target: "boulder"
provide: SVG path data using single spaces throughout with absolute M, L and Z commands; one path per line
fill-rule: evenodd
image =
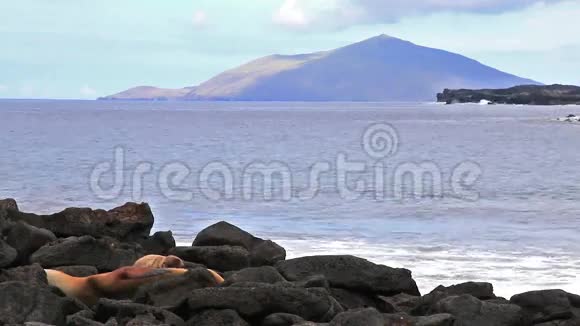
M 229 309 L 224 310 L 206 310 L 199 313 L 194 316 L 187 322 L 186 326 L 250 326 L 244 319 L 242 319 L 236 311 Z
M 83 236 L 81 237 L 72 237 L 64 239 L 59 239 L 42 247 L 31 256 L 31 262 L 39 264 L 45 268 L 68 266 L 86 265 L 95 267 L 101 272 L 111 271 L 124 266 L 131 266 L 138 258 L 142 256 L 142 250 L 140 246 L 126 243 L 121 243 L 111 238 L 96 239 L 90 236 Z
M 4 268 L 10 266 L 17 258 L 18 252 L 12 247 L 8 244 L 2 239 L 0 237 L 0 268 Z
M 330 289 L 330 284 L 324 275 L 314 275 L 312 276 L 307 278 L 300 281 L 297 281 L 291 282 L 298 287 L 311 288 L 323 288 Z
M 405 293 L 413 295 L 419 295 L 419 291 L 415 282 L 412 278 L 410 270 L 395 268 L 375 264 L 364 259 L 351 256 L 312 256 L 283 261 L 276 264 L 276 267 L 285 278 L 291 281 L 299 281 L 315 275 L 323 275 L 329 282 L 331 287 L 340 288 L 366 293 L 374 293 L 386 295 L 395 295 L 401 293 Z
M 491 283 L 479 282 L 467 282 L 465 283 L 458 284 L 447 287 L 441 285 L 434 289 L 431 293 L 437 292 L 441 292 L 445 293 L 449 296 L 468 294 L 481 300 L 486 300 L 495 299 L 496 297 L 494 293 L 493 286 Z
M 84 308 L 82 305 L 71 299 L 59 296 L 52 291 L 47 287 L 41 287 L 21 282 L 5 282 L 0 284 L 0 325 L 22 325 L 27 322 L 39 322 L 51 325 L 63 325 L 67 315 L 76 313 Z
M 279 261 L 283 261 L 286 257 L 286 252 L 284 248 L 274 242 L 270 240 L 264 240 L 259 239 L 255 244 L 250 250 L 250 262 L 251 266 L 262 266 L 266 265 L 271 266 L 275 265 Z
M 101 322 L 105 322 L 112 318 L 114 318 L 120 325 L 158 325 L 181 326 L 185 325 L 185 322 L 178 316 L 166 310 L 156 307 L 149 306 L 128 301 L 118 301 L 107 299 L 100 299 L 95 309 L 96 318 Z
M 331 295 L 338 301 L 345 310 L 359 309 L 364 308 L 373 308 L 383 313 L 392 313 L 396 310 L 394 306 L 385 301 L 381 300 L 375 295 L 367 295 L 363 293 L 359 293 L 343 289 L 331 288 L 330 291 Z
M 10 198 L 6 198 L 8 199 L 4 199 L 0 200 L 0 211 L 3 210 L 10 210 L 19 211 L 19 209 L 17 203 L 14 199 Z
M 90 310 L 83 310 L 71 315 L 66 317 L 66 325 L 69 326 L 103 326 L 104 324 L 94 320 L 95 316 L 94 312 Z
M 383 314 L 383 318 L 385 322 L 385 326 L 425 326 L 461 326 L 457 324 L 455 317 L 449 314 L 438 314 L 427 316 L 421 316 L 417 317 L 408 315 L 404 313 L 398 313 L 394 314 Z M 463 326 L 468 326 L 468 324 Z
M 176 247 L 176 243 L 171 231 L 164 232 L 157 232 L 151 236 L 144 239 L 139 240 L 138 242 L 142 247 L 145 255 L 160 255 L 167 256 L 172 249 Z
M 357 326 L 361 325 L 368 326 L 384 326 L 385 322 L 383 317 L 381 313 L 376 310 L 372 308 L 367 308 L 365 309 L 358 309 L 346 311 L 339 314 L 328 324 L 331 326 Z
M 51 215 L 39 215 L 9 210 L 8 217 L 14 221 L 22 221 L 39 228 L 47 229 L 51 231 L 59 237 L 83 236 L 87 235 L 95 237 L 111 237 L 124 242 L 133 242 L 148 237 L 154 222 L 154 217 L 148 204 L 125 203 L 127 204 L 108 211 L 102 210 L 95 210 L 88 208 L 68 208 L 61 212 Z
M 436 313 L 447 313 L 453 315 L 457 320 L 457 325 L 476 326 L 487 326 L 491 325 L 498 326 L 519 326 L 524 325 L 523 320 L 522 310 L 519 306 L 512 304 L 496 304 L 482 301 L 468 294 L 458 296 L 453 296 L 442 299 L 435 306 Z
M 441 300 L 451 296 L 457 296 L 465 294 L 468 294 L 481 300 L 490 300 L 496 298 L 493 292 L 493 286 L 489 283 L 482 283 L 468 282 L 447 287 L 443 286 L 439 286 L 429 293 L 420 298 L 415 302 L 415 306 L 410 310 L 413 315 L 427 315 L 433 313 L 435 305 Z
M 295 315 L 284 313 L 276 313 L 270 315 L 263 319 L 261 326 L 290 326 L 301 323 L 306 322 L 302 317 Z
M 258 287 L 232 287 L 199 289 L 192 292 L 188 300 L 189 311 L 200 311 L 210 309 L 231 309 L 236 311 L 244 318 L 250 320 L 258 320 L 274 313 L 290 313 L 301 317 L 306 320 L 326 322 L 330 320 L 338 313 L 343 310 L 336 301 L 330 297 L 324 289 L 306 289 L 264 284 Z
M 18 212 L 18 207 L 16 201 L 13 199 L 4 199 L 0 200 L 0 235 L 4 230 L 11 225 L 11 222 L 8 217 L 10 211 L 17 212 Z
M 385 302 L 390 306 L 394 307 L 395 311 L 400 312 L 409 313 L 416 307 L 417 307 L 421 299 L 421 297 L 409 295 L 404 293 L 403 293 L 390 297 L 378 296 L 378 299 Z
M 189 270 L 186 274 L 173 278 L 158 281 L 154 283 L 141 287 L 136 294 L 134 300 L 139 303 L 161 307 L 169 307 L 174 308 L 179 306 L 186 301 L 188 297 L 193 290 L 209 287 L 213 287 L 218 285 L 210 272 L 204 268 L 197 268 L 199 269 Z
M 239 270 L 250 266 L 250 259 L 248 251 L 244 247 L 222 245 L 224 246 L 186 247 L 177 247 L 170 251 L 170 254 L 178 257 L 186 261 L 203 264 L 209 268 L 224 272 L 227 271 Z
M 33 264 L 4 270 L 0 270 L 0 283 L 7 282 L 15 281 L 24 282 L 31 285 L 42 286 L 48 286 L 47 276 L 44 270 L 41 266 L 37 264 Z
M 15 248 L 18 254 L 16 261 L 19 264 L 28 264 L 30 255 L 46 244 L 58 239 L 56 237 L 51 231 L 35 227 L 21 221 L 19 221 L 11 225 L 4 233 L 5 238 L 7 243 L 14 248 Z
M 580 297 L 566 292 L 562 290 L 544 290 L 542 291 L 532 291 L 516 295 L 511 298 L 510 302 L 523 308 L 527 321 L 536 324 L 559 320 L 562 320 L 575 318 L 580 319 Z
M 286 255 L 285 249 L 274 242 L 256 237 L 245 231 L 231 224 L 222 221 L 211 226 L 203 230 L 198 234 L 193 242 L 192 246 L 221 246 L 225 245 L 242 247 L 249 251 L 251 266 L 273 265 L 277 262 L 285 259 Z
M 71 276 L 78 277 L 87 277 L 93 275 L 95 275 L 99 273 L 96 267 L 92 266 L 60 266 L 62 267 L 58 267 L 52 268 L 52 269 L 60 271 Z
M 274 267 L 268 266 L 263 266 L 261 267 L 254 267 L 243 269 L 239 271 L 226 273 L 225 278 L 224 287 L 234 283 L 247 282 L 254 282 L 274 284 L 280 282 L 287 282 Z

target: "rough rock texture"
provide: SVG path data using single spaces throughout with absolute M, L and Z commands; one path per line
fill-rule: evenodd
M 41 266 L 37 264 L 22 266 L 10 269 L 0 270 L 0 283 L 5 282 L 15 281 L 24 282 L 28 284 L 40 286 L 48 286 L 47 276 L 44 270 Z
M 394 307 L 394 309 L 398 312 L 410 313 L 414 308 L 418 306 L 421 299 L 421 297 L 409 295 L 404 293 L 403 293 L 390 297 L 378 296 L 378 299 L 385 302 L 390 306 Z
M 31 256 L 31 262 L 39 264 L 46 268 L 65 266 L 88 265 L 94 266 L 100 271 L 111 271 L 123 266 L 131 266 L 142 254 L 140 246 L 124 243 L 120 243 L 112 239 L 96 239 L 90 236 L 83 236 L 81 237 L 72 237 L 58 240 L 46 245 L 41 248 Z
M 469 294 L 481 300 L 487 300 L 496 298 L 493 288 L 493 284 L 482 282 L 468 282 L 464 283 L 458 284 L 447 287 L 441 285 L 434 289 L 431 293 L 442 292 L 449 296 L 454 295 Z
M 505 104 L 547 105 L 555 105 L 580 104 L 580 87 L 567 85 L 559 85 L 527 85 L 517 86 L 505 89 L 479 89 L 475 90 L 469 89 L 446 89 L 441 93 L 437 94 L 437 100 L 448 104 L 459 103 L 478 103 L 482 100 L 492 101 L 492 103 Z
M 301 323 L 306 322 L 302 317 L 295 315 L 284 313 L 276 313 L 270 315 L 263 319 L 261 326 L 290 326 Z
M 280 282 L 286 282 L 286 280 L 274 267 L 268 266 L 263 266 L 261 267 L 253 267 L 244 269 L 234 272 L 230 272 L 225 274 L 225 279 L 224 286 L 231 285 L 229 284 L 244 282 L 258 282 L 263 283 L 274 284 Z
M 420 298 L 411 300 L 415 302 L 415 306 L 410 310 L 413 315 L 426 315 L 434 312 L 435 306 L 441 300 L 451 296 L 456 296 L 466 294 L 468 294 L 476 298 L 483 300 L 487 300 L 496 298 L 491 284 L 479 282 L 480 283 L 472 282 L 468 282 L 447 287 L 439 286 L 429 293 Z
M 329 326 L 354 326 L 358 325 L 373 326 L 384 326 L 385 322 L 383 317 L 381 313 L 374 309 L 370 308 L 364 309 L 356 309 L 340 313 L 330 322 Z
M 187 299 L 192 291 L 203 288 L 216 286 L 217 284 L 212 275 L 204 268 L 199 268 L 189 271 L 181 276 L 170 279 L 162 280 L 146 286 L 141 287 L 135 296 L 135 301 L 141 303 L 161 307 L 177 307 L 184 303 Z
M 142 247 L 145 255 L 168 255 L 171 250 L 176 247 L 176 243 L 171 231 L 166 231 L 164 232 L 157 232 L 151 236 L 144 239 L 139 240 L 138 242 Z
M 286 255 L 285 249 L 270 240 L 265 240 L 258 238 L 243 230 L 231 224 L 222 221 L 211 226 L 201 231 L 194 240 L 192 246 L 221 246 L 225 245 L 242 247 L 249 251 L 250 255 L 250 260 L 251 266 L 273 265 L 277 262 L 285 259 Z
M 0 237 L 0 268 L 4 268 L 10 266 L 17 258 L 18 252 L 12 247 L 3 240 Z
M 306 257 L 284 261 L 277 245 L 270 241 L 259 239 L 238 228 L 223 222 L 204 230 L 196 240 L 197 246 L 175 248 L 172 232 L 159 232 L 149 237 L 130 227 L 126 219 L 121 226 L 105 225 L 96 220 L 76 223 L 72 228 L 103 228 L 97 237 L 89 235 L 55 239 L 59 235 L 13 218 L 20 215 L 13 200 L 0 201 L 0 260 L 6 266 L 19 266 L 8 269 L 0 267 L 0 325 L 141 326 L 147 325 L 276 326 L 302 325 L 307 326 L 383 326 L 580 326 L 580 297 L 560 290 L 535 291 L 517 295 L 508 300 L 496 297 L 491 284 L 470 282 L 446 287 L 441 285 L 421 298 L 409 271 L 375 264 L 363 259 L 350 256 Z M 61 291 L 48 285 L 44 268 L 54 268 L 74 276 L 86 276 L 130 265 L 145 254 L 163 254 L 172 252 L 180 256 L 191 270 L 185 274 L 142 286 L 129 301 L 100 300 L 91 310 L 80 302 L 65 297 Z M 218 285 L 207 266 L 224 272 L 225 284 Z M 30 261 L 38 264 L 20 266 Z M 116 238 L 102 235 L 114 233 Z
M 12 210 L 19 211 L 19 209 L 16 200 L 15 200 L 11 198 L 6 198 L 8 199 L 4 199 L 0 200 L 0 210 Z
M 487 326 L 491 325 L 498 326 L 521 326 L 523 323 L 522 309 L 518 306 L 513 304 L 495 304 L 482 301 L 470 295 L 467 294 L 459 296 L 453 296 L 440 300 L 435 307 L 435 311 L 439 313 L 447 313 L 453 315 L 457 320 L 457 325 L 464 326 Z
M 386 326 L 442 326 L 457 326 L 456 319 L 452 315 L 448 314 L 438 314 L 427 316 L 410 316 L 404 313 L 398 313 L 396 314 L 383 314 L 384 321 Z
M 5 325 L 9 324 L 16 325 L 21 325 L 27 322 L 40 322 L 52 325 L 63 325 L 65 321 L 65 316 L 76 312 L 82 310 L 83 306 L 70 299 L 61 297 L 56 294 L 46 287 L 40 287 L 27 284 L 23 282 L 5 282 L 0 284 L 0 324 Z
M 246 268 L 250 266 L 250 259 L 248 251 L 244 247 L 223 245 L 221 246 L 210 246 L 198 247 L 194 246 L 190 247 L 177 247 L 170 251 L 170 254 L 178 257 L 186 261 L 203 264 L 209 268 L 218 270 L 219 271 L 231 271 Z
M 335 288 L 331 288 L 330 291 L 331 295 L 338 301 L 345 310 L 359 309 L 364 308 L 373 308 L 383 313 L 392 313 L 396 311 L 396 308 L 391 304 L 386 301 L 382 300 L 376 295 L 369 295 L 355 292 L 343 289 Z
M 100 321 L 105 322 L 111 318 L 115 318 L 120 325 L 157 325 L 180 326 L 185 325 L 184 321 L 178 316 L 168 311 L 155 307 L 135 303 L 128 301 L 117 301 L 106 299 L 101 299 L 95 309 L 95 316 Z
M 526 317 L 526 321 L 532 323 L 536 324 L 560 320 L 575 319 L 580 326 L 580 296 L 568 293 L 562 290 L 546 290 L 542 291 L 532 291 L 516 295 L 511 298 L 510 302 L 523 308 Z
M 8 244 L 14 248 L 15 248 L 18 254 L 17 257 L 16 262 L 20 264 L 25 264 L 29 262 L 30 255 L 43 246 L 58 239 L 56 237 L 51 231 L 35 227 L 21 221 L 18 221 L 5 230 L 4 235 Z
M 187 322 L 187 326 L 250 326 L 244 319 L 242 319 L 236 311 L 229 309 L 223 310 L 207 310 L 197 314 Z
M 198 311 L 210 309 L 233 309 L 246 319 L 259 319 L 276 312 L 298 315 L 306 320 L 325 322 L 330 320 L 343 309 L 323 290 L 295 288 L 271 285 L 266 285 L 259 287 L 248 288 L 242 287 L 212 288 L 194 290 L 188 300 L 189 310 Z
M 8 216 L 11 220 L 18 221 L 23 221 L 36 227 L 50 230 L 59 237 L 82 236 L 89 235 L 95 237 L 111 237 L 123 241 L 136 241 L 140 239 L 147 238 L 154 222 L 154 217 L 148 204 L 125 203 L 127 204 L 108 211 L 102 210 L 95 210 L 88 208 L 68 208 L 61 212 L 51 215 L 39 215 L 19 212 L 12 210 L 8 211 Z
M 396 269 L 381 265 L 377 265 L 364 259 L 351 256 L 317 256 L 315 257 L 304 257 L 280 262 L 275 266 L 285 278 L 291 281 L 298 281 L 316 275 L 324 275 L 332 287 L 341 288 L 368 293 L 376 293 L 388 295 L 395 295 L 399 293 L 405 293 L 413 295 L 419 295 L 419 291 L 415 282 L 412 278 L 410 270 L 402 269 Z

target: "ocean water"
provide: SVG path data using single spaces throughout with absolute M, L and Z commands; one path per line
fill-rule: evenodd
M 297 103 L 20 101 L 4 100 L 0 102 L 0 197 L 14 197 L 23 211 L 52 213 L 74 205 L 109 209 L 130 200 L 150 202 L 156 218 L 155 230 L 173 230 L 179 244 L 190 244 L 198 231 L 217 221 L 227 220 L 259 236 L 277 241 L 287 249 L 289 257 L 317 254 L 354 254 L 378 263 L 411 269 L 423 293 L 440 284 L 448 285 L 468 280 L 493 282 L 497 294 L 507 296 L 534 289 L 559 288 L 580 294 L 580 172 L 580 125 L 556 122 L 552 119 L 580 111 L 578 107 L 481 106 L 477 105 L 446 106 L 423 103 Z M 270 197 L 260 182 L 271 172 L 273 189 Z

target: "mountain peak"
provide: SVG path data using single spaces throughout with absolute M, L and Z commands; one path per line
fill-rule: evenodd
M 189 100 L 236 100 L 259 101 L 423 101 L 434 100 L 436 94 L 443 88 L 502 88 L 524 84 L 535 84 L 536 82 L 502 72 L 460 55 L 445 51 L 416 45 L 408 41 L 387 35 L 381 34 L 354 44 L 329 51 L 298 55 L 282 55 L 265 57 L 227 71 L 203 83 L 181 98 Z M 138 94 L 121 94 L 123 99 L 131 96 L 140 98 L 149 97 L 159 98 L 167 90 L 149 91 Z M 170 95 L 179 95 L 184 90 L 179 90 Z

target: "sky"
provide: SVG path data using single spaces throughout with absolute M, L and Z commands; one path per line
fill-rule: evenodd
M 580 0 L 262 0 L 0 0 L 0 98 L 73 98 L 90 99 L 115 93 L 140 84 L 171 88 L 197 85 L 223 71 L 259 57 L 274 54 L 296 54 L 332 49 L 382 34 L 386 34 L 426 46 L 443 49 L 462 54 L 504 71 L 545 83 L 580 84 Z

